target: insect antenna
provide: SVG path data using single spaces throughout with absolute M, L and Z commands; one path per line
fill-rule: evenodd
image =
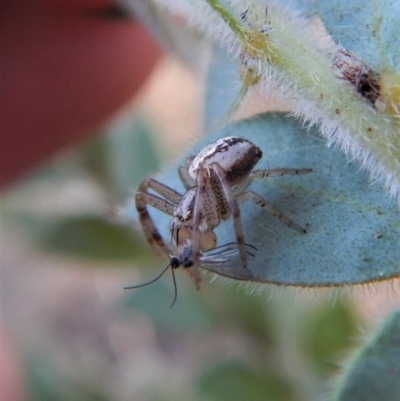
M 165 272 L 171 267 L 172 272 L 173 270 L 171 264 L 169 264 L 157 277 L 145 283 L 133 286 L 129 286 L 122 288 L 125 289 L 134 289 L 142 287 L 144 287 L 153 283 L 162 277 Z
M 247 246 L 251 248 L 256 251 L 259 251 L 257 250 L 259 249 L 254 246 L 250 244 L 245 243 L 245 246 Z M 253 257 L 255 257 L 255 254 L 252 253 L 248 251 L 246 251 L 247 254 Z
M 173 278 L 174 290 L 174 298 L 170 308 L 172 308 L 176 301 L 177 297 L 177 286 L 174 269 L 180 267 L 181 263 L 179 259 L 175 257 L 171 257 L 170 262 L 170 264 L 166 266 L 166 268 L 155 278 L 145 283 L 133 286 L 124 287 L 123 289 L 134 289 L 147 286 L 155 282 L 163 276 L 166 271 L 170 268 L 172 273 Z
M 176 280 L 175 276 L 174 269 L 171 264 L 171 270 L 173 278 L 174 290 L 174 298 L 172 304 L 171 303 L 170 307 L 171 309 L 174 305 L 176 301 L 177 297 L 177 287 Z

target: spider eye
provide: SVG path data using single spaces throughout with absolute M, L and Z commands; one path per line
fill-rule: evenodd
M 181 223 L 186 222 L 190 220 L 191 218 L 191 212 L 188 212 L 183 215 L 180 215 L 178 218 Z

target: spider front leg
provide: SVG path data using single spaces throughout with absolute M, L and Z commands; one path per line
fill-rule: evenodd
M 196 288 L 199 289 L 201 280 L 200 273 L 199 256 L 200 258 L 200 238 L 201 234 L 200 229 L 202 222 L 203 215 L 204 209 L 204 199 L 208 188 L 210 188 L 210 184 L 208 174 L 206 169 L 200 169 L 197 174 L 196 181 L 196 192 L 193 213 L 192 241 L 192 248 L 193 266 L 191 269 L 195 282 Z
M 173 215 L 175 206 L 180 200 L 182 196 L 177 192 L 161 183 L 153 179 L 146 179 L 140 184 L 139 189 L 135 197 L 135 203 L 139 216 L 139 220 L 143 230 L 146 239 L 154 251 L 159 256 L 166 255 L 168 258 L 174 251 L 165 243 L 147 209 L 147 204 L 169 215 Z M 157 196 L 148 192 L 149 189 L 151 189 L 166 198 L 166 199 Z
M 240 215 L 240 211 L 236 197 L 229 183 L 226 178 L 225 173 L 223 169 L 219 163 L 212 163 L 211 168 L 215 174 L 220 184 L 220 188 L 222 188 L 224 197 L 223 198 L 226 202 L 233 217 L 234 221 L 234 225 L 236 236 L 238 246 L 243 266 L 246 267 L 247 265 L 247 255 L 245 246 L 244 237 L 241 219 Z
M 209 172 L 207 168 L 200 168 L 197 172 L 193 211 L 192 228 L 192 244 L 193 266 L 192 271 L 194 275 L 197 288 L 199 288 L 200 280 L 199 264 L 200 250 L 205 251 L 213 249 L 217 243 L 217 239 L 213 229 L 220 223 L 219 211 L 222 205 L 217 204 L 219 200 L 215 193 L 210 180 Z
M 281 212 L 281 211 L 273 206 L 264 199 L 259 195 L 252 191 L 248 191 L 237 195 L 237 202 L 240 204 L 246 201 L 250 200 L 257 204 L 268 212 L 274 217 L 279 219 L 283 223 L 289 227 L 301 233 L 306 233 L 305 229 L 295 223 Z

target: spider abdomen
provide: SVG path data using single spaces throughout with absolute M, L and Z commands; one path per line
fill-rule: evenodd
M 200 169 L 206 169 L 214 163 L 218 163 L 222 168 L 229 183 L 233 185 L 242 180 L 244 176 L 248 175 L 253 169 L 262 156 L 262 150 L 246 139 L 241 137 L 231 136 L 220 139 L 204 148 L 193 160 L 189 168 L 189 175 L 195 180 Z

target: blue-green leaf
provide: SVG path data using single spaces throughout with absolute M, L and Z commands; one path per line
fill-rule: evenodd
M 109 155 L 107 167 L 110 174 L 119 192 L 126 196 L 126 191 L 137 186 L 140 181 L 140 177 L 151 172 L 157 171 L 159 167 L 159 156 L 149 128 L 145 121 L 140 115 L 134 114 L 114 121 L 108 128 L 108 136 L 105 142 L 108 148 Z
M 317 1 L 318 12 L 324 23 L 327 30 L 331 34 L 335 41 L 341 45 L 348 51 L 360 58 L 371 67 L 381 71 L 385 69 L 393 69 L 399 72 L 400 56 L 400 48 L 398 40 L 400 15 L 400 2 L 396 0 L 366 1 L 358 0 L 339 0 L 335 1 L 323 0 Z
M 221 50 L 214 48 L 212 60 L 208 68 L 207 81 L 207 87 L 204 116 L 205 132 L 209 131 L 229 117 L 236 107 L 240 104 L 243 85 L 240 78 L 237 62 L 233 60 Z
M 400 335 L 400 312 L 394 312 L 376 334 L 357 354 L 347 369 L 339 386 L 338 391 L 334 398 L 337 401 L 389 401 L 398 400 L 400 396 L 400 345 L 399 341 Z
M 306 234 L 302 234 L 288 227 L 255 204 L 248 202 L 241 206 L 245 242 L 259 248 L 254 257 L 249 257 L 248 267 L 252 281 L 298 286 L 335 286 L 363 283 L 397 277 L 400 272 L 400 248 L 398 244 L 400 236 L 400 222 L 396 206 L 388 199 L 379 186 L 370 183 L 366 173 L 359 171 L 359 166 L 348 162 L 343 153 L 335 149 L 326 147 L 324 140 L 319 138 L 315 129 L 305 130 L 299 121 L 278 113 L 269 113 L 225 127 L 207 136 L 191 151 L 191 155 L 198 153 L 205 145 L 227 135 L 242 136 L 252 141 L 262 149 L 264 155 L 255 168 L 260 169 L 289 168 L 312 168 L 314 172 L 304 175 L 278 177 L 254 181 L 249 189 L 259 194 L 295 222 L 308 230 Z M 220 245 L 235 241 L 232 219 L 220 224 L 216 231 Z M 168 227 L 171 216 L 150 210 L 166 241 L 170 238 Z M 183 192 L 176 167 L 163 176 L 161 182 Z M 238 264 L 229 275 L 235 279 L 236 272 L 241 272 L 244 268 Z M 137 214 L 132 205 L 127 208 L 127 215 Z M 184 164 L 187 154 L 179 164 Z

